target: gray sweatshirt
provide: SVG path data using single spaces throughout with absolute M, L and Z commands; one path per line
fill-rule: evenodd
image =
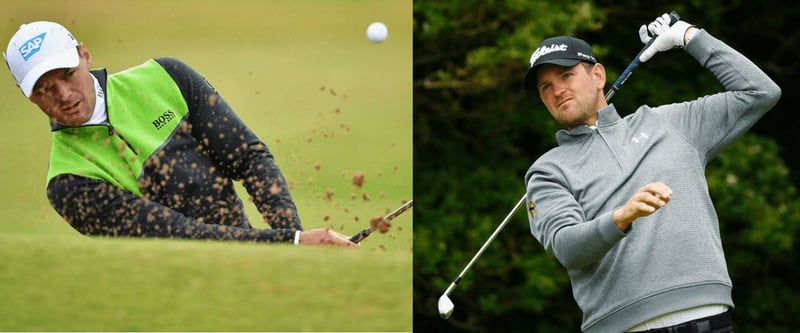
M 705 168 L 711 158 L 734 139 L 744 133 L 779 100 L 782 91 L 771 79 L 744 56 L 701 29 L 684 49 L 713 73 L 723 85 L 726 91 L 686 102 L 655 107 L 641 106 L 631 115 L 621 118 L 612 104 L 600 110 L 596 129 L 584 126 L 557 132 L 558 146 L 542 156 L 531 166 L 525 176 L 530 226 L 533 235 L 567 270 L 571 280 L 574 297 L 583 313 L 582 331 L 591 332 L 621 332 L 652 318 L 671 312 L 708 304 L 724 304 L 732 307 L 731 284 L 721 243 L 718 218 L 710 197 L 705 177 Z M 646 184 L 661 181 L 672 189 L 672 199 L 668 204 L 650 216 L 637 219 L 626 234 L 619 230 L 610 216 L 614 210 L 624 205 L 637 190 Z

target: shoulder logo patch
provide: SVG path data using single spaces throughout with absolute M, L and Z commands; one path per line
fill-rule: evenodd
M 535 204 L 534 203 L 532 200 L 528 200 L 528 210 L 531 218 L 535 218 L 536 208 Z

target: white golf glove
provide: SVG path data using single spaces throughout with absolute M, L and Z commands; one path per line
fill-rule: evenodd
M 642 42 L 646 44 L 655 36 L 655 40 L 648 48 L 643 51 L 639 57 L 640 62 L 645 62 L 651 58 L 655 53 L 685 46 L 684 40 L 686 31 L 693 26 L 684 21 L 680 20 L 670 26 L 670 16 L 667 14 L 663 14 L 648 25 L 642 25 L 639 30 L 639 35 Z

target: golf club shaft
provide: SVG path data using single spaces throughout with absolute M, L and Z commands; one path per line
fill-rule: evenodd
M 494 239 L 510 218 L 518 209 L 527 196 L 523 195 L 519 202 L 514 207 L 490 237 L 454 281 L 450 285 L 446 290 L 444 294 L 449 296 L 455 286 L 460 280 L 465 272 L 471 267 L 474 262 L 482 253 L 490 242 Z M 627 79 L 640 62 L 639 57 L 643 51 L 649 47 L 656 37 L 655 35 L 637 55 L 633 61 L 625 70 L 612 86 L 605 96 L 606 101 L 608 102 Z M 680 19 L 677 13 L 674 11 L 670 13 L 670 26 Z
M 526 196 L 524 194 L 522 197 L 514 207 L 508 214 L 505 218 L 490 236 L 475 255 L 457 277 L 450 285 L 443 294 L 450 296 L 449 295 L 464 275 L 471 267 L 481 254 L 485 251 L 488 246 L 496 237 L 519 208 L 525 200 Z
M 392 220 L 404 212 L 408 209 L 413 206 L 413 200 L 410 200 L 403 205 L 387 215 L 384 218 L 387 222 Z M 352 242 L 358 243 L 367 237 L 371 234 L 372 230 L 371 226 L 362 230 L 348 239 Z
M 655 41 L 657 35 L 653 35 L 649 41 L 641 50 L 618 78 L 613 84 L 605 96 L 606 101 L 608 102 L 626 81 L 641 62 L 640 59 L 641 54 Z M 669 14 L 670 18 L 670 27 L 680 19 L 680 17 L 676 11 L 673 11 Z

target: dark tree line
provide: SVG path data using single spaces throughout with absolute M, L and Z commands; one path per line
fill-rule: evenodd
M 670 10 L 677 10 L 685 20 L 700 27 L 742 52 L 767 72 L 783 89 L 783 99 L 753 130 L 724 150 L 710 165 L 707 173 L 709 185 L 720 219 L 723 242 L 734 287 L 736 331 L 791 332 L 800 322 L 800 269 L 796 262 L 800 205 L 796 189 L 800 181 L 800 161 L 790 106 L 796 105 L 800 29 L 796 26 L 800 6 L 770 1 L 753 2 L 691 1 L 675 5 L 638 1 L 414 1 L 414 144 L 415 194 L 414 261 L 414 331 L 419 332 L 578 332 L 582 315 L 572 297 L 567 273 L 530 234 L 526 216 L 521 210 L 467 274 L 451 296 L 456 310 L 447 322 L 437 316 L 436 301 L 525 191 L 522 177 L 526 169 L 540 154 L 555 146 L 555 132 L 560 128 L 541 104 L 520 89 L 531 51 L 542 39 L 555 35 L 574 35 L 589 41 L 608 71 L 609 86 L 641 48 L 637 27 Z M 614 98 L 618 111 L 631 111 L 641 104 L 655 105 L 691 99 L 722 90 L 715 78 L 680 49 L 658 54 L 639 68 Z

